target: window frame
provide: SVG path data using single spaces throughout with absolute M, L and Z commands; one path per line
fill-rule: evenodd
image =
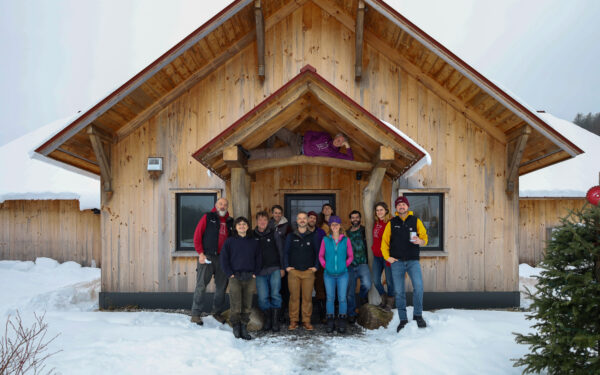
M 293 199 L 306 200 L 311 200 L 311 198 L 315 198 L 314 200 L 319 197 L 324 197 L 332 200 L 332 206 L 336 209 L 337 199 L 337 194 L 334 192 L 315 192 L 307 193 L 309 192 L 295 193 L 284 193 L 284 215 L 295 227 L 296 218 L 287 217 L 291 214 L 289 204 L 289 200 Z
M 406 196 L 410 200 L 410 196 L 439 196 L 440 201 L 439 208 L 440 212 L 439 225 L 439 236 L 440 242 L 439 246 L 432 248 L 421 247 L 421 256 L 427 257 L 428 256 L 447 256 L 448 252 L 446 236 L 448 198 L 449 188 L 433 188 L 431 189 L 401 189 L 398 191 L 400 195 Z
M 179 256 L 197 256 L 197 253 L 193 247 L 181 247 L 180 244 L 179 232 L 180 218 L 180 197 L 185 196 L 213 196 L 214 202 L 221 198 L 221 190 L 205 189 L 200 190 L 192 189 L 182 189 L 180 190 L 172 191 L 172 203 L 173 215 L 172 213 L 173 221 L 173 227 L 171 231 L 173 237 L 172 238 L 173 247 L 171 251 L 172 256 L 178 257 Z

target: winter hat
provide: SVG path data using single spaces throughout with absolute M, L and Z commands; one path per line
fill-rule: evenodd
M 341 220 L 339 216 L 331 215 L 333 216 L 330 216 L 329 222 L 330 226 L 332 223 L 336 223 L 341 224 Z
M 318 218 L 318 214 L 314 211 L 309 211 L 307 215 L 308 216 L 314 216 Z
M 410 206 L 409 202 L 407 198 L 403 196 L 399 196 L 395 201 L 395 206 L 396 206 L 400 203 L 404 203 L 408 206 Z

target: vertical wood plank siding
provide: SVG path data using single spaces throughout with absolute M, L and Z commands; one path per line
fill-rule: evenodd
M 394 125 L 424 147 L 432 155 L 433 163 L 414 176 L 415 183 L 426 188 L 448 188 L 445 227 L 447 257 L 423 258 L 422 263 L 426 291 L 518 291 L 517 242 L 518 201 L 504 193 L 507 158 L 505 145 L 494 139 L 421 82 L 368 43 L 364 44 L 363 75 L 359 82 L 354 81 L 354 33 L 313 3 L 308 2 L 265 32 L 266 77 L 263 83 L 257 76 L 255 44 L 248 46 L 112 148 L 114 195 L 110 201 L 105 201 L 102 215 L 103 247 L 102 291 L 110 292 L 192 292 L 195 284 L 195 258 L 172 258 L 175 219 L 169 198 L 175 189 L 222 189 L 227 195 L 230 190 L 220 179 L 208 175 L 206 169 L 190 157 L 194 152 L 296 75 L 305 64 L 313 65 L 321 75 L 376 116 Z M 338 212 L 345 221 L 350 211 L 361 207 L 361 196 L 366 180 L 356 181 L 355 173 L 328 168 L 298 166 L 259 172 L 252 183 L 251 212 L 282 202 L 285 190 L 333 190 L 339 194 Z M 165 172 L 158 180 L 151 180 L 144 168 L 147 156 L 163 156 Z M 391 192 L 391 180 L 384 181 L 384 198 L 389 199 Z

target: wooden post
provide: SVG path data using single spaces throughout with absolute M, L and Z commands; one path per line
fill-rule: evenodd
M 97 159 L 100 168 L 103 190 L 108 193 L 108 197 L 109 199 L 112 192 L 110 160 L 108 153 L 106 152 L 102 143 L 107 137 L 98 129 L 94 126 L 89 126 L 87 130 L 87 134 L 89 135 L 90 141 Z
M 265 79 L 265 37 L 264 18 L 263 14 L 260 0 L 254 0 L 254 7 L 256 30 L 257 47 L 258 67 L 258 75 L 261 79 Z
M 381 146 L 378 157 L 376 161 L 376 166 L 371 172 L 367 186 L 363 190 L 362 208 L 364 220 L 364 224 L 366 229 L 367 247 L 368 261 L 370 270 L 372 273 L 373 255 L 370 250 L 373 243 L 372 229 L 374 224 L 373 207 L 381 193 L 381 187 L 386 170 L 386 166 L 394 160 L 394 150 L 388 147 Z M 379 304 L 379 295 L 374 287 L 372 287 L 369 296 L 369 302 L 375 304 Z
M 231 201 L 233 208 L 234 217 L 245 216 L 251 223 L 250 212 L 250 192 L 251 180 L 246 168 L 247 164 L 247 159 L 241 150 L 236 146 L 233 146 L 223 149 L 223 159 L 230 168 L 231 170 Z
M 355 27 L 355 80 L 360 80 L 362 75 L 362 64 L 363 50 L 364 28 L 364 23 L 365 5 L 364 0 L 359 0 L 358 2 L 357 15 Z
M 515 181 L 518 177 L 518 172 L 519 166 L 521 162 L 522 157 L 531 129 L 528 125 L 522 127 L 520 134 L 517 139 L 507 145 L 509 149 L 508 156 L 509 160 L 509 164 L 507 176 L 507 186 L 506 190 L 508 194 L 512 194 L 515 190 Z M 514 143 L 514 149 L 512 144 L 512 143 Z M 512 153 L 510 152 L 512 148 Z

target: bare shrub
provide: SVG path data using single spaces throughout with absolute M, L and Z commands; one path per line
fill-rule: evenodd
M 40 316 L 34 313 L 35 321 L 30 327 L 25 327 L 20 314 L 18 310 L 15 316 L 8 316 L 5 325 L 4 335 L 0 341 L 0 374 L 5 375 L 13 374 L 17 375 L 29 373 L 39 374 L 45 371 L 48 374 L 52 374 L 54 369 L 47 370 L 44 362 L 51 356 L 58 352 L 48 353 L 48 345 L 56 339 L 57 335 L 49 339 L 46 338 L 48 325 L 44 320 L 45 314 Z

